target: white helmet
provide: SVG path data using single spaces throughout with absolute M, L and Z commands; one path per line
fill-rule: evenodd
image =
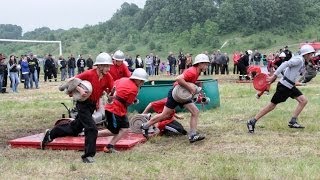
M 94 64 L 95 65 L 104 65 L 106 64 L 113 65 L 113 63 L 111 57 L 108 53 L 102 52 L 104 53 L 100 53 L 96 58 L 96 60 Z
M 142 80 L 146 82 L 148 81 L 148 75 L 146 71 L 142 68 L 138 68 L 136 69 L 135 69 L 130 77 L 130 79 L 133 79 Z
M 301 45 L 300 51 L 300 55 L 302 55 L 302 56 L 306 54 L 313 53 L 315 52 L 315 50 L 311 45 L 307 44 L 306 44 L 302 46 Z
M 124 61 L 125 60 L 125 56 L 123 52 L 121 50 L 117 50 L 112 57 L 114 60 L 120 61 Z
M 193 64 L 194 65 L 200 63 L 210 63 L 209 58 L 206 54 L 198 54 L 195 58 L 195 60 Z
M 283 52 L 281 52 L 279 56 L 280 57 L 286 57 L 286 54 Z

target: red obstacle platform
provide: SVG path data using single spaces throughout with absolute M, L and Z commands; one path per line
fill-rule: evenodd
M 83 136 L 80 136 L 76 137 L 62 137 L 54 139 L 53 141 L 46 146 L 47 149 L 60 150 L 83 150 L 84 148 L 84 141 L 85 137 Z M 16 139 L 9 141 L 11 148 L 33 148 L 40 149 L 40 142 L 43 136 L 43 132 L 39 134 L 33 135 Z M 127 134 L 120 140 L 116 143 L 115 148 L 118 150 L 127 150 L 133 148 L 135 145 L 146 142 L 145 136 L 144 138 L 142 134 L 138 134 L 130 132 Z M 98 136 L 96 145 L 97 147 L 97 151 L 102 151 L 105 146 L 111 141 L 112 137 L 113 136 L 108 136 L 110 137 L 99 137 Z

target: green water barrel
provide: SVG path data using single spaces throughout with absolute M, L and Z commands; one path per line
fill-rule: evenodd
M 131 112 L 138 111 L 136 112 L 141 113 L 150 102 L 158 100 L 167 97 L 169 91 L 173 86 L 174 81 L 170 80 L 158 80 L 156 81 L 150 81 L 144 84 L 141 88 L 138 95 L 139 103 L 137 104 L 132 105 L 128 107 L 128 111 Z M 205 79 L 201 80 L 199 80 L 196 84 L 202 88 L 205 95 L 205 96 L 210 98 L 210 102 L 206 103 L 196 102 L 197 107 L 201 110 L 206 110 L 215 108 L 220 106 L 220 98 L 218 86 L 218 82 L 217 80 L 209 79 Z M 181 109 L 177 107 L 176 111 L 181 111 Z

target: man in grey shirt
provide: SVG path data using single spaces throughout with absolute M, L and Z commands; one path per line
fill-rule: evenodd
M 300 48 L 300 54 L 293 57 L 288 61 L 283 62 L 274 73 L 273 75 L 267 78 L 267 82 L 270 84 L 274 82 L 279 75 L 284 71 L 284 76 L 280 80 L 277 85 L 276 91 L 271 100 L 271 102 L 261 109 L 255 117 L 247 121 L 247 127 L 250 133 L 254 133 L 255 123 L 262 117 L 273 110 L 279 103 L 284 102 L 290 97 L 297 100 L 298 104 L 292 115 L 292 117 L 288 125 L 291 128 L 305 128 L 297 122 L 297 118 L 309 100 L 305 97 L 299 89 L 297 89 L 295 83 L 300 74 L 305 70 L 305 63 L 310 61 L 314 52 L 315 52 L 314 48 L 310 45 L 306 44 Z

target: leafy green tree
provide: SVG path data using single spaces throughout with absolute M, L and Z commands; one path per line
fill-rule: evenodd
M 131 44 L 129 44 L 124 47 L 125 51 L 132 51 L 136 50 L 136 49 L 135 45 Z
M 198 23 L 193 25 L 191 30 L 190 33 L 190 37 L 189 42 L 193 48 L 200 44 L 202 44 L 204 39 L 204 32 L 203 32 L 200 24 Z
M 20 26 L 8 24 L 0 24 L 0 38 L 5 39 L 17 39 L 21 38 L 22 34 L 22 28 Z
M 88 39 L 87 46 L 89 49 L 92 49 L 96 48 L 96 42 L 92 39 L 90 39 L 89 41 Z
M 160 43 L 156 45 L 156 49 L 158 52 L 162 52 L 163 51 L 163 47 Z
M 154 50 L 156 47 L 155 43 L 152 41 L 150 42 L 149 43 L 149 50 Z

